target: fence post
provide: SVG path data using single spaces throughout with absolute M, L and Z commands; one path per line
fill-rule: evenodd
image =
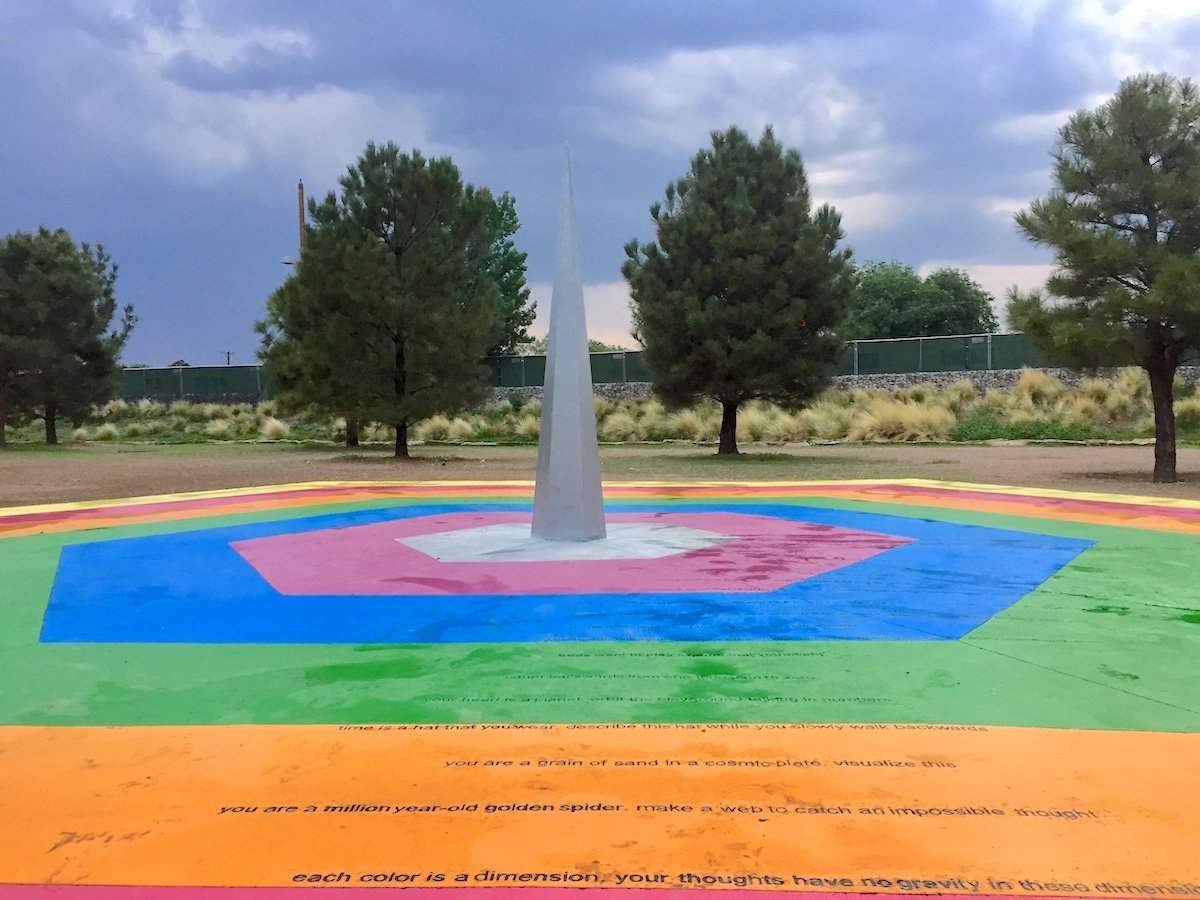
M 177 367 L 179 390 L 179 398 L 181 401 L 185 399 L 183 375 L 183 367 Z
M 521 386 L 525 387 L 527 386 L 526 369 L 525 361 L 526 357 L 523 355 L 518 357 L 520 360 Z
M 859 342 L 855 339 L 852 343 L 852 358 L 853 356 L 852 371 L 854 376 L 859 376 Z
M 918 362 L 917 373 L 924 373 L 923 360 L 923 337 L 918 337 Z
M 627 370 L 626 352 L 620 353 L 622 365 L 622 384 L 628 384 Z

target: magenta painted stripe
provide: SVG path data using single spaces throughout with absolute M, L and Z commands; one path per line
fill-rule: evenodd
M 378 897 L 387 887 L 285 886 L 281 887 L 101 886 L 78 885 L 0 885 L 0 900 L 44 900 L 56 897 L 72 900 L 153 900 L 160 897 L 169 900 L 285 900 L 296 897 L 353 898 Z M 447 886 L 438 888 L 424 887 L 395 887 L 390 889 L 403 892 L 404 900 L 447 900 L 447 895 L 473 900 L 596 900 L 599 894 L 606 900 L 645 900 L 649 894 L 657 900 L 695 900 L 698 893 L 696 888 L 582 888 Z M 721 900 L 761 900 L 776 895 L 799 900 L 860 900 L 866 894 L 772 890 L 719 889 Z M 905 895 L 936 896 L 945 900 L 1000 900 L 1008 895 L 980 894 L 925 894 L 905 891 Z M 1050 900 L 1044 895 L 1021 894 L 1025 900 Z M 1056 898 L 1077 896 L 1072 894 L 1055 894 Z M 875 891 L 872 896 L 888 896 Z
M 858 488 L 868 493 L 878 493 L 884 496 L 919 496 L 960 498 L 978 500 L 984 502 L 1016 502 L 1028 507 L 1074 511 L 1100 512 L 1117 518 L 1140 519 L 1148 516 L 1152 517 L 1191 521 L 1200 521 L 1200 509 L 1072 498 L 1046 497 L 1019 493 L 989 492 L 904 485 L 880 485 Z

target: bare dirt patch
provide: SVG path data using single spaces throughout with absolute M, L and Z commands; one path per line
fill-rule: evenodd
M 422 446 L 412 461 L 394 461 L 384 448 L 351 451 L 333 447 L 213 444 L 177 446 L 119 445 L 77 445 L 48 449 L 28 447 L 0 451 L 0 507 L 314 481 L 533 480 L 536 461 L 536 447 Z M 1200 499 L 1200 448 L 1184 448 L 1179 455 L 1180 482 L 1155 486 L 1150 480 L 1153 448 L 1142 446 L 994 446 L 924 445 L 751 446 L 740 458 L 717 458 L 712 448 L 687 445 L 621 445 L 601 449 L 604 478 L 614 481 L 730 481 L 913 478 Z

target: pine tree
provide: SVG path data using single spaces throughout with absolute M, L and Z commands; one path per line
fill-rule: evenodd
M 757 144 L 738 128 L 712 133 L 712 148 L 699 151 L 685 176 L 667 186 L 665 200 L 650 207 L 658 240 L 644 245 L 630 241 L 622 271 L 630 285 L 635 335 L 643 344 L 656 391 L 670 403 L 686 403 L 701 395 L 715 398 L 723 408 L 718 454 L 736 453 L 737 407 L 756 397 L 794 406 L 815 394 L 825 382 L 824 372 L 842 347 L 834 331 L 843 316 L 853 283 L 849 250 L 837 248 L 843 236 L 838 213 L 826 204 L 813 212 L 801 158 L 795 150 L 784 150 L 768 127 Z
M 395 456 L 408 458 L 408 425 L 435 413 L 453 411 L 480 401 L 486 396 L 488 369 L 482 360 L 495 334 L 500 290 L 488 269 L 497 235 L 488 221 L 494 203 L 489 192 L 465 185 L 450 158 L 427 160 L 418 152 L 403 155 L 394 144 L 371 145 L 341 179 L 341 192 L 309 205 L 311 228 L 295 274 L 269 301 L 267 318 L 258 328 L 264 335 L 264 357 L 291 396 L 355 419 L 392 423 L 396 429 Z
M 506 192 L 494 200 L 489 215 L 489 224 L 495 235 L 487 270 L 496 283 L 499 291 L 499 304 L 497 316 L 497 333 L 488 355 L 512 354 L 518 344 L 528 340 L 528 329 L 536 316 L 536 304 L 529 303 L 530 291 L 526 283 L 526 254 L 517 249 L 513 239 L 519 227 L 514 198 Z
M 57 421 L 62 415 L 80 422 L 92 406 L 114 396 L 117 360 L 136 319 L 131 306 L 125 306 L 114 329 L 116 267 L 102 246 L 76 245 L 67 231 L 41 228 L 34 234 L 18 232 L 0 240 L 0 290 L 4 295 L 0 320 L 0 444 L 9 412 L 15 408 L 44 420 L 47 444 L 57 444 Z
M 1009 295 L 1008 322 L 1030 334 L 1046 351 L 1069 365 L 1084 367 L 1137 365 L 1149 374 L 1155 423 L 1154 482 L 1176 481 L 1176 462 L 1173 378 L 1188 349 L 1200 347 L 1200 92 L 1193 81 L 1157 74 L 1137 76 L 1123 81 L 1114 97 L 1096 109 L 1076 112 L 1060 130 L 1054 153 L 1054 190 L 1015 217 L 1018 227 L 1031 241 L 1054 248 L 1058 267 L 1042 292 Z

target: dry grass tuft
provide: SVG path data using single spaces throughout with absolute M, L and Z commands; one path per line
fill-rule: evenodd
M 762 440 L 771 424 L 773 417 L 772 412 L 779 412 L 773 408 L 769 408 L 758 402 L 754 402 L 743 407 L 738 414 L 736 438 L 740 442 L 754 442 Z
M 954 416 L 947 408 L 893 400 L 879 400 L 870 406 L 855 413 L 847 434 L 847 439 L 851 441 L 901 441 L 905 442 L 945 440 L 956 421 Z
M 264 418 L 259 426 L 259 432 L 262 439 L 267 440 L 281 440 L 288 437 L 291 429 L 289 424 L 274 417 Z
M 1009 393 L 1019 406 L 1028 411 L 1033 408 L 1050 406 L 1065 395 L 1069 389 L 1062 381 L 1040 370 L 1022 369 L 1020 377 Z
M 975 403 L 977 396 L 972 382 L 968 379 L 961 379 L 949 385 L 942 393 L 941 399 L 945 406 L 957 417 L 961 418 L 968 414 Z
M 417 440 L 426 441 L 448 441 L 451 424 L 449 418 L 441 414 L 437 414 L 417 424 L 414 430 L 414 435 Z
M 645 436 L 636 418 L 629 412 L 619 409 L 610 413 L 599 426 L 598 438 L 602 441 L 612 443 L 644 441 Z
M 799 413 L 797 418 L 801 432 L 805 438 L 810 440 L 835 441 L 846 438 L 854 412 L 853 408 L 839 405 L 825 400 L 821 400 Z

